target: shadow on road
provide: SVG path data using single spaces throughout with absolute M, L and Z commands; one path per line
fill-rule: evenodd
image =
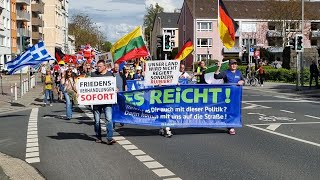
M 11 106 L 18 107 L 25 107 L 25 105 L 18 103 L 10 102 Z
M 227 133 L 227 130 L 225 129 L 219 129 L 201 128 L 176 128 L 178 129 L 172 128 L 174 129 L 171 129 L 174 135 L 196 134 L 210 134 L 223 133 Z M 159 135 L 159 129 L 149 129 L 131 128 L 126 128 L 122 127 L 118 129 L 117 128 L 117 132 L 121 134 L 123 136 L 152 136 Z
M 88 119 L 85 119 L 81 120 L 77 121 L 79 122 L 69 122 L 67 123 L 71 123 L 79 125 L 83 124 L 91 126 L 93 126 L 95 122 L 91 121 L 84 121 L 82 120 L 86 120 Z M 79 119 L 81 118 L 77 118 L 75 119 Z
M 0 118 L 5 118 L 12 117 L 16 117 L 27 116 L 25 115 L 16 115 L 12 114 L 10 115 L 6 115 L 0 116 Z
M 76 139 L 86 140 L 91 141 L 95 141 L 95 138 L 92 137 L 87 135 L 88 134 L 80 133 L 71 133 L 59 132 L 58 131 L 57 136 L 48 136 L 49 138 L 57 140 L 61 140 Z

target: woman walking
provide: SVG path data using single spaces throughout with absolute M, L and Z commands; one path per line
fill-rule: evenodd
M 66 116 L 67 120 L 71 120 L 72 116 L 72 112 L 73 104 L 77 104 L 76 99 L 77 94 L 75 77 L 74 76 L 71 69 L 68 69 L 66 72 L 65 76 L 61 81 L 61 83 L 64 87 L 64 92 L 63 92 L 65 97 L 66 105 Z

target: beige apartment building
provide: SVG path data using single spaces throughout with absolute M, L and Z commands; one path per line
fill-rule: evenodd
M 45 4 L 41 1 L 43 0 L 32 0 L 31 7 L 32 15 L 31 19 L 32 31 L 32 39 L 31 43 L 34 44 L 38 43 L 41 40 L 43 40 L 43 27 L 44 23 L 42 19 L 42 17 L 44 13 L 44 6 Z
M 46 48 L 51 55 L 54 56 L 55 52 L 55 47 L 59 47 L 65 53 L 69 53 L 68 42 L 68 8 L 69 0 L 41 0 L 45 3 L 44 10 L 43 18 L 44 24 L 43 31 L 44 37 L 43 39 L 45 43 Z

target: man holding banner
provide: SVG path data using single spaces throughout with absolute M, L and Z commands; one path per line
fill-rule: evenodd
M 101 139 L 101 127 L 100 118 L 102 111 L 105 113 L 106 123 L 107 132 L 106 135 L 107 140 L 106 144 L 111 145 L 116 142 L 113 138 L 113 131 L 112 112 L 112 104 L 100 104 L 98 105 L 93 105 L 93 110 L 95 123 L 95 127 L 94 127 L 97 139 L 96 138 L 96 143 L 103 143 L 103 141 Z M 104 60 L 99 60 L 97 63 L 97 71 L 93 73 L 92 72 L 92 77 L 108 77 L 113 76 L 111 72 L 107 70 L 106 64 Z
M 224 72 L 220 72 L 221 65 L 221 61 L 219 61 L 217 67 L 218 67 L 214 75 L 214 78 L 217 79 L 223 79 L 224 81 L 224 83 L 230 83 L 240 85 L 242 86 L 244 83 L 244 78 L 242 74 L 237 68 L 238 67 L 237 62 L 235 59 L 231 59 L 229 62 L 229 69 Z M 235 130 L 233 127 L 229 127 L 231 128 L 228 128 L 228 133 L 231 135 L 235 135 Z

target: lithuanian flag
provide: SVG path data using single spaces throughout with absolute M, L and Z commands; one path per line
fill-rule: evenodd
M 235 35 L 238 28 L 238 26 L 235 22 L 230 16 L 222 0 L 219 0 L 219 28 L 220 38 L 223 44 L 226 48 L 230 49 L 234 46 L 235 40 Z
M 149 53 L 146 47 L 144 40 L 143 40 L 141 27 L 138 27 L 131 32 L 123 37 L 114 44 L 111 49 L 111 52 L 115 63 L 121 64 L 122 62 L 136 58 L 145 57 L 149 55 Z
M 177 55 L 176 55 L 175 59 L 178 60 L 182 60 L 184 59 L 194 50 L 192 41 L 189 39 L 184 45 Z

